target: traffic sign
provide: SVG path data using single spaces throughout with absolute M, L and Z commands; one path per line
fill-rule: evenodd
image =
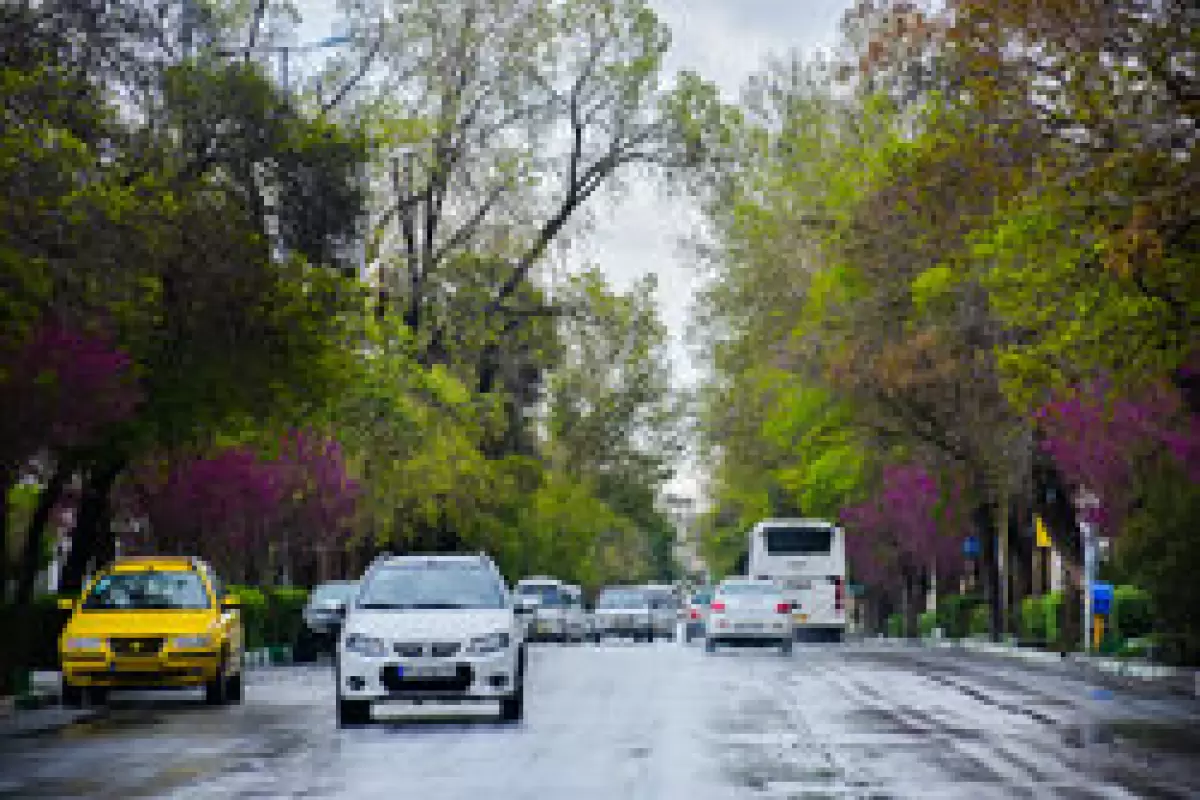
M 963 555 L 968 558 L 974 558 L 980 556 L 980 544 L 977 536 L 972 535 L 965 538 L 963 542 Z
M 1052 546 L 1051 539 L 1047 528 L 1044 522 L 1040 516 L 1035 515 L 1036 546 L 1040 548 L 1048 548 Z
M 1103 582 L 1093 582 L 1092 587 L 1092 613 L 1096 615 L 1107 615 L 1110 613 L 1114 595 L 1114 588 L 1111 583 Z

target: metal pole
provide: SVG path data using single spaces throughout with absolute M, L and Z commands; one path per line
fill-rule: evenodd
M 290 48 L 287 45 L 280 47 L 280 59 L 281 63 L 280 70 L 281 74 L 280 79 L 281 86 L 285 94 L 290 93 L 289 58 L 289 52 Z

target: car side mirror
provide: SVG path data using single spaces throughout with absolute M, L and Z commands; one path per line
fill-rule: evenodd
M 232 610 L 241 608 L 242 604 L 240 598 L 235 595 L 226 595 L 221 602 L 221 606 L 223 610 Z
M 57 606 L 60 610 L 67 611 L 72 611 L 75 609 L 76 601 L 70 598 L 59 598 L 57 602 Z
M 525 599 L 517 599 L 514 604 L 514 612 L 519 615 L 524 615 L 532 613 L 534 609 L 533 604 L 529 601 Z

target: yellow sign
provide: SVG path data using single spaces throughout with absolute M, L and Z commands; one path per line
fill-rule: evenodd
M 1104 633 L 1104 616 L 1096 613 L 1093 620 L 1093 645 L 1094 649 L 1099 650 L 1103 641 Z
M 1040 516 L 1035 516 L 1036 543 L 1037 547 L 1048 548 L 1052 546 L 1049 533 L 1043 521 Z

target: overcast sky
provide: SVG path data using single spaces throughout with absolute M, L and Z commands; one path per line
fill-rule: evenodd
M 851 0 L 651 0 L 651 4 L 673 31 L 673 46 L 666 65 L 669 73 L 687 67 L 720 85 L 728 100 L 735 99 L 744 80 L 761 65 L 769 53 L 782 53 L 792 48 L 808 51 L 834 44 L 838 22 Z M 604 204 L 592 235 L 572 249 L 570 262 L 598 264 L 621 289 L 648 272 L 658 273 L 663 317 L 672 333 L 678 383 L 691 386 L 698 377 L 683 345 L 689 309 L 698 274 L 681 245 L 696 217 L 685 200 L 667 200 L 649 186 L 634 186 L 617 204 Z M 298 37 L 302 42 L 330 35 L 338 15 L 333 0 L 296 0 L 304 18 Z M 675 491 L 695 496 L 697 476 L 691 468 L 677 478 Z

